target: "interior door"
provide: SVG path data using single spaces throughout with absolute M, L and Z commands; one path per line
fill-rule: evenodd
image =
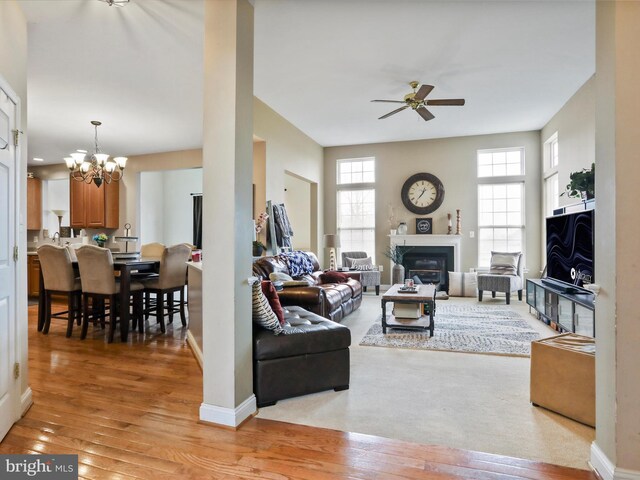
M 16 241 L 15 193 L 16 157 L 16 149 L 14 145 L 12 130 L 16 128 L 16 106 L 2 86 L 2 80 L 0 77 L 0 440 L 3 438 L 16 419 L 18 393 L 13 375 L 13 367 L 15 360 L 16 332 L 16 270 L 13 252 Z

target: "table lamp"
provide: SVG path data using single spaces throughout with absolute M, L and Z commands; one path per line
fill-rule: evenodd
M 324 244 L 325 248 L 330 248 L 330 257 L 329 270 L 336 270 L 337 266 L 336 257 L 336 248 L 340 248 L 340 240 L 338 234 L 324 234 Z
M 66 210 L 62 210 L 58 209 L 56 210 L 51 210 L 52 213 L 58 217 L 59 229 L 58 227 L 58 232 L 61 236 L 61 225 L 63 216 L 66 214 Z

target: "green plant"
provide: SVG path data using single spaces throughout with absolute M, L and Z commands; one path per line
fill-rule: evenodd
M 573 197 L 591 199 L 595 197 L 595 163 L 592 163 L 591 169 L 584 169 L 580 171 L 571 173 L 570 176 L 570 182 L 566 187 L 565 191 L 561 195 L 566 195 L 569 197 Z
M 100 233 L 93 236 L 93 240 L 97 242 L 105 242 L 108 240 L 108 236 L 104 233 Z
M 404 255 L 413 248 L 410 247 L 408 248 L 404 246 L 389 246 L 381 253 L 388 258 L 396 264 L 400 265 L 402 264 Z

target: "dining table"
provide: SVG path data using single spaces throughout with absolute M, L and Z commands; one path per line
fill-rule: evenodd
M 120 332 L 122 341 L 126 342 L 128 338 L 130 314 L 130 304 L 129 299 L 132 273 L 137 272 L 156 272 L 159 270 L 160 260 L 155 258 L 134 258 L 130 259 L 113 259 L 114 274 L 119 271 L 119 277 L 120 281 L 119 304 Z M 40 274 L 39 287 L 38 331 L 42 331 L 46 320 L 44 286 L 44 281 L 41 269 Z M 75 259 L 72 263 L 74 270 L 79 271 L 78 263 Z

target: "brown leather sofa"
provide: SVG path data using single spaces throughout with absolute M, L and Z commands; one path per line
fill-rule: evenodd
M 314 272 L 301 278 L 310 282 L 312 286 L 305 286 L 287 287 L 278 292 L 280 301 L 283 306 L 299 306 L 309 311 L 334 321 L 339 322 L 346 316 L 359 307 L 362 301 L 362 286 L 356 279 L 350 279 L 345 283 L 321 283 L 320 276 L 323 272 L 320 268 L 317 258 L 313 252 L 305 252 L 310 255 L 314 265 Z M 273 272 L 280 272 L 290 274 L 285 260 L 279 256 L 265 256 L 255 261 L 253 265 L 253 274 L 263 279 L 269 279 L 269 274 Z
M 285 307 L 285 320 L 291 324 L 291 328 L 296 329 L 296 333 L 275 335 L 270 331 L 258 326 L 254 326 L 253 344 L 254 370 L 254 391 L 259 407 L 269 406 L 282 399 L 333 389 L 337 391 L 349 389 L 350 369 L 349 347 L 351 343 L 350 329 L 298 307 Z

